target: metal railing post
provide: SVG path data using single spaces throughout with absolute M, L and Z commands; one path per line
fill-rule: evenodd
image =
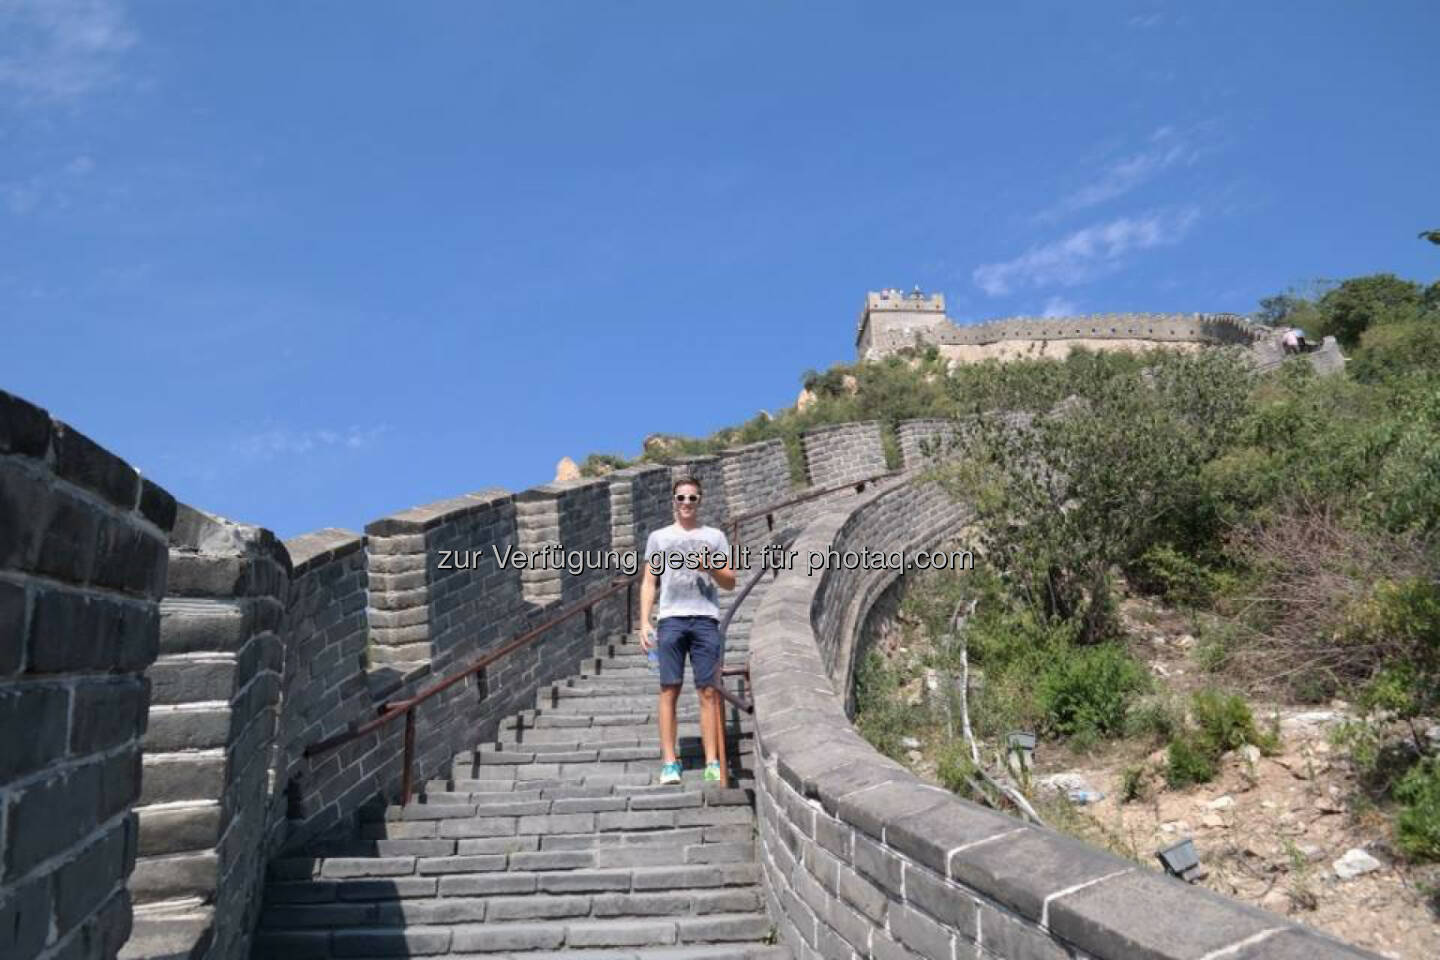
M 404 765 L 402 783 L 402 797 L 401 806 L 408 806 L 413 792 L 413 776 L 415 729 L 415 712 L 412 708 L 405 713 L 404 746 Z

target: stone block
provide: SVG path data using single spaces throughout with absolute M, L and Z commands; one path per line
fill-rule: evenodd
M 494 925 L 462 926 L 454 928 L 451 946 L 453 951 L 492 952 L 532 950 L 551 950 L 559 948 L 566 938 L 566 928 L 564 924 L 537 924 L 511 923 Z
M 0 390 L 0 453 L 12 453 L 39 459 L 44 458 L 49 448 L 52 434 L 52 421 L 45 411 L 10 393 Z
M 123 877 L 127 825 L 122 822 L 111 829 L 58 869 L 54 876 L 54 915 L 57 929 L 64 931 L 80 925 L 102 902 L 110 897 Z
M 1022 832 L 957 853 L 950 861 L 951 877 L 1014 910 L 1026 919 L 1039 922 L 1045 898 L 1058 891 L 1134 867 L 1129 863 L 1075 839 L 1040 828 L 1028 827 Z
M 950 930 L 908 906 L 898 906 L 890 911 L 889 928 L 891 935 L 917 954 L 930 960 L 952 960 L 953 945 L 952 940 L 954 934 Z M 1011 953 L 1000 953 L 999 956 L 1012 957 L 1020 955 Z
M 1135 869 L 1052 900 L 1048 908 L 1049 931 L 1074 946 L 1094 956 L 1205 956 L 1284 922 L 1273 915 L 1152 871 Z M 990 918 L 987 912 L 982 921 L 986 946 L 990 941 Z M 1176 917 L 1185 917 L 1184 938 L 1177 938 Z
M 81 755 L 101 751 L 137 737 L 145 728 L 148 703 L 148 690 L 144 677 L 129 677 L 103 681 L 82 681 L 74 687 L 74 708 L 69 747 L 72 754 Z
M 68 425 L 56 422 L 54 426 L 53 445 L 55 452 L 55 470 L 59 476 L 99 495 L 123 510 L 133 509 L 137 502 L 139 487 L 139 476 L 128 464 Z
M 69 703 L 69 693 L 64 687 L 35 684 L 0 689 L 0 731 L 25 731 L 25 735 L 7 736 L 4 750 L 0 752 L 0 785 L 40 769 L 64 756 L 66 749 Z M 2 637 L 0 643 L 7 644 L 18 638 Z
M 50 877 L 45 876 L 19 886 L 11 891 L 5 899 L 0 901 L 0 956 L 24 958 L 38 955 L 48 936 L 51 917 Z M 4 410 L 0 408 L 0 430 L 4 430 Z M 0 405 L 6 395 L 0 392 Z
M 446 953 L 450 949 L 451 931 L 443 928 L 420 928 L 413 927 L 404 929 L 336 930 L 332 936 L 332 949 L 334 957 L 374 957 L 385 956 L 404 957 L 433 955 Z
M 11 799 L 6 808 L 5 876 L 22 876 L 38 863 L 72 846 L 92 830 L 97 822 L 96 798 L 100 791 L 101 763 L 91 763 L 56 775 L 41 782 L 32 784 Z

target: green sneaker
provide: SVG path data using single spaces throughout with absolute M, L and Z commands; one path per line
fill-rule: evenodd
M 666 785 L 679 784 L 681 780 L 682 767 L 679 761 L 675 762 L 662 764 L 659 780 L 659 784 Z
M 711 762 L 706 765 L 703 776 L 704 782 L 720 782 L 722 779 L 719 762 Z

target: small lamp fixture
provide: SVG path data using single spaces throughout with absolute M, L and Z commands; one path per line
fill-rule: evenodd
M 1024 731 L 1013 731 L 1007 734 L 1008 759 L 1014 773 L 1024 781 L 1028 783 L 1028 775 L 1033 766 L 1033 754 L 1037 741 L 1036 733 Z M 1018 770 L 1013 769 L 1018 764 Z
M 1155 852 L 1157 857 L 1168 874 L 1191 883 L 1203 878 L 1205 872 L 1199 861 L 1198 855 L 1192 838 L 1187 838 L 1172 846 Z

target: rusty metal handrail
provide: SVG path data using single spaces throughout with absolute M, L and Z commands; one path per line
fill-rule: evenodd
M 637 570 L 636 574 L 614 579 L 608 586 L 521 634 L 503 646 L 482 656 L 448 678 L 423 689 L 410 698 L 386 702 L 379 707 L 377 717 L 344 732 L 309 745 L 304 751 L 305 757 L 312 757 L 328 752 L 374 731 L 402 714 L 405 718 L 404 757 L 401 806 L 408 805 L 413 792 L 415 708 L 419 705 L 487 667 L 510 653 L 528 645 L 552 628 L 583 613 L 588 613 L 597 603 L 624 590 L 626 594 L 626 633 L 633 629 L 632 587 L 644 570 Z

